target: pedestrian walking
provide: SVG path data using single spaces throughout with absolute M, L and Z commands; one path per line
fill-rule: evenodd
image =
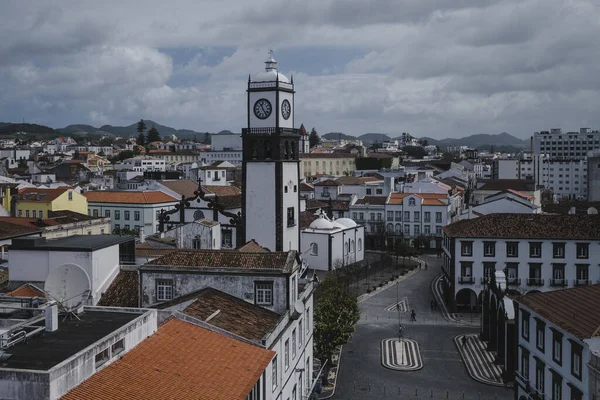
M 429 269 L 428 268 L 428 263 L 425 263 L 425 270 Z
M 404 328 L 402 324 L 399 324 L 398 329 L 398 335 L 399 339 L 402 339 L 403 337 L 403 330 Z
M 463 335 L 461 340 L 462 342 L 462 347 L 466 347 L 467 343 L 467 339 L 466 335 Z
M 435 305 L 435 301 L 432 299 L 430 303 L 431 311 L 434 311 Z
M 411 321 L 417 322 L 416 321 L 416 313 L 414 309 L 412 310 L 411 311 Z

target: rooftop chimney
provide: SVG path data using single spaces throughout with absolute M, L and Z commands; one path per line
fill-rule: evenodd
M 54 305 L 48 306 L 45 310 L 45 330 L 48 332 L 53 332 L 58 330 L 58 308 L 57 304 L 52 304 Z

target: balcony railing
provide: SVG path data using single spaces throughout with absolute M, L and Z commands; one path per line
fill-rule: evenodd
M 563 287 L 568 286 L 568 281 L 565 279 L 551 279 L 550 284 L 552 286 L 558 286 Z
M 544 279 L 538 278 L 528 278 L 527 281 L 527 285 L 532 286 L 543 286 L 544 284 Z
M 591 280 L 587 279 L 575 279 L 573 283 L 575 287 L 576 286 L 582 286 L 591 284 Z
M 460 276 L 459 279 L 459 283 L 464 284 L 474 284 L 475 282 L 475 278 L 471 276 Z
M 507 280 L 507 284 L 510 285 L 514 285 L 519 286 L 521 283 L 521 279 L 519 278 L 512 277 L 508 277 Z

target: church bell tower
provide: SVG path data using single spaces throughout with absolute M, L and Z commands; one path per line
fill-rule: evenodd
M 291 81 L 277 70 L 277 64 L 270 51 L 264 70 L 249 78 L 247 93 L 247 128 L 242 129 L 243 155 L 242 163 L 244 228 L 245 242 L 253 239 L 262 246 L 274 251 L 299 250 L 299 142 L 300 136 L 298 130 L 294 128 L 294 92 L 293 77 Z

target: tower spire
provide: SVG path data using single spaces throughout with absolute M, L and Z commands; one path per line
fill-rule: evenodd
M 266 62 L 265 60 L 265 68 L 267 72 L 273 70 L 277 70 L 277 62 L 273 57 L 273 50 L 269 48 L 268 53 L 269 57 L 268 58 Z

